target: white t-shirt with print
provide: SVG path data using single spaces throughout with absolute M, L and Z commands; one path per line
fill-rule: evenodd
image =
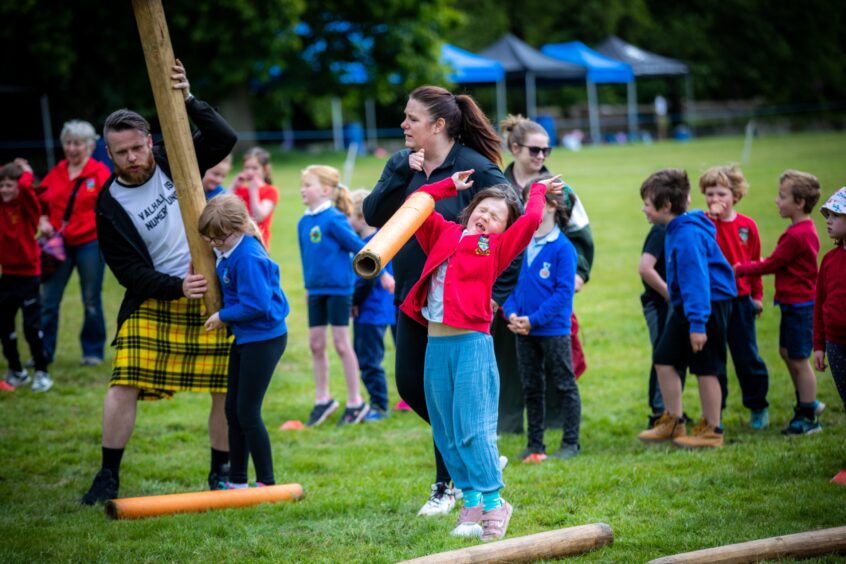
M 127 212 L 145 244 L 152 259 L 156 271 L 176 277 L 184 277 L 187 273 L 190 261 L 190 252 L 174 184 L 166 175 L 160 167 L 156 166 L 154 173 L 145 183 L 137 186 L 126 186 L 116 179 L 110 187 L 110 193 Z

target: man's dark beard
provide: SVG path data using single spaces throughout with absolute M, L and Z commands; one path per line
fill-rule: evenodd
M 151 151 L 147 163 L 138 163 L 135 165 L 141 167 L 140 170 L 134 171 L 128 168 L 124 168 L 115 163 L 115 172 L 117 176 L 123 183 L 131 185 L 140 185 L 147 181 L 152 175 L 155 168 L 155 160 Z

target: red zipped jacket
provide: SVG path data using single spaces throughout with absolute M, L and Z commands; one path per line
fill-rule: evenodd
M 416 232 L 416 237 L 427 257 L 421 277 L 412 288 L 401 306 L 402 312 L 426 327 L 429 322 L 420 314 L 428 295 L 430 277 L 444 261 L 449 260 L 444 286 L 444 325 L 489 334 L 492 318 L 491 299 L 493 282 L 527 246 L 542 220 L 546 188 L 544 184 L 534 184 L 524 214 L 501 234 L 479 234 L 462 236 L 464 226 L 447 220 L 437 212 L 433 212 Z M 422 186 L 420 190 L 430 194 L 436 201 L 458 195 L 451 177 L 438 182 Z
M 67 246 L 77 247 L 97 239 L 96 224 L 94 210 L 98 194 L 111 175 L 110 171 L 106 165 L 90 157 L 78 177 L 71 180 L 68 173 L 68 160 L 63 160 L 42 179 L 39 188 L 41 190 L 40 199 L 47 209 L 45 213 L 56 232 L 62 228 L 63 217 L 74 186 L 79 178 L 83 178 L 75 199 L 70 218 L 62 234 Z

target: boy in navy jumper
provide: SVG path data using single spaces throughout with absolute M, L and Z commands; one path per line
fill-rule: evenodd
M 577 260 L 575 248 L 563 234 L 571 215 L 565 195 L 546 192 L 542 221 L 525 251 L 518 284 L 503 306 L 509 329 L 516 334 L 517 359 L 523 386 L 528 420 L 527 447 L 519 456 L 524 463 L 542 462 L 546 458 L 544 438 L 546 400 L 545 385 L 548 379 L 555 383 L 554 395 L 560 402 L 563 415 L 563 434 L 560 447 L 552 456 L 565 460 L 577 455 L 580 449 L 579 436 L 581 404 L 572 361 L 570 316 L 572 312 Z
M 397 311 L 393 301 L 394 280 L 392 266 L 389 261 L 379 279 L 366 280 L 362 278 L 357 278 L 353 298 L 353 342 L 361 373 L 361 378 L 370 396 L 370 411 L 366 417 L 366 421 L 377 421 L 388 417 L 388 396 L 386 375 L 382 366 L 385 351 L 384 342 L 386 328 L 396 324 Z M 377 229 L 368 225 L 364 219 L 362 205 L 365 198 L 371 193 L 362 189 L 351 193 L 353 209 L 350 219 L 351 226 L 366 243 L 375 235 Z
M 227 417 L 231 467 L 228 480 L 220 485 L 220 489 L 242 489 L 247 487 L 248 456 L 252 456 L 256 474 L 256 486 L 265 486 L 275 484 L 270 440 L 261 415 L 261 406 L 275 368 L 286 347 L 287 331 L 285 319 L 289 312 L 289 305 L 280 285 L 279 266 L 270 259 L 263 245 L 259 229 L 250 218 L 243 202 L 236 195 L 221 195 L 210 201 L 200 215 L 198 230 L 217 255 L 216 270 L 223 293 L 223 308 L 210 316 L 204 325 L 207 332 L 227 327 L 235 337 L 230 350 L 228 372 L 228 390 L 225 407 Z
M 320 426 L 340 405 L 332 396 L 329 389 L 328 359 L 326 339 L 327 325 L 332 326 L 332 337 L 335 349 L 341 359 L 347 388 L 347 405 L 338 425 L 361 423 L 369 411 L 369 405 L 363 400 L 359 390 L 359 368 L 357 359 L 349 338 L 349 323 L 355 279 L 352 267 L 352 255 L 361 249 L 363 242 L 353 230 L 348 220 L 352 204 L 347 188 L 339 183 L 339 172 L 333 167 L 322 165 L 312 165 L 303 170 L 300 193 L 307 208 L 298 225 L 298 236 L 308 302 L 309 344 L 311 349 L 315 382 L 315 403 L 306 426 Z
M 666 328 L 655 349 L 654 362 L 666 410 L 653 428 L 638 434 L 644 443 L 671 441 L 677 446 L 688 448 L 722 447 L 724 440 L 720 419 L 720 411 L 722 394 L 717 374 L 726 361 L 726 339 L 727 321 L 736 292 L 733 272 L 716 242 L 714 225 L 701 210 L 686 212 L 690 199 L 690 184 L 686 172 L 678 169 L 664 169 L 653 174 L 645 180 L 640 190 L 644 205 L 643 210 L 650 222 L 667 225 L 665 248 L 667 282 L 672 309 Z M 698 378 L 702 417 L 691 436 L 686 436 L 682 405 L 682 381 L 675 367 L 685 363 Z

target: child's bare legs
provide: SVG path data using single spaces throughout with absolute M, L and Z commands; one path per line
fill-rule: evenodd
M 360 394 L 359 383 L 359 364 L 349 337 L 349 330 L 348 326 L 338 326 L 332 325 L 332 332 L 334 347 L 342 362 L 347 389 L 347 406 L 358 406 L 362 404 L 363 400 Z
M 682 416 L 683 411 L 682 406 L 682 388 L 681 379 L 674 366 L 668 365 L 662 365 L 656 364 L 655 367 L 659 382 L 659 385 L 666 410 L 672 415 L 678 418 Z
M 715 376 L 698 376 L 698 382 L 699 392 L 702 409 L 702 415 L 709 426 L 720 427 L 720 416 L 722 396 L 722 392 L 718 378 Z
M 809 359 L 790 359 L 786 348 L 780 348 L 779 352 L 787 367 L 792 379 L 800 403 L 813 403 L 816 399 L 816 389 L 817 383 Z
M 319 404 L 324 403 L 330 400 L 331 396 L 329 388 L 328 369 L 328 358 L 326 346 L 326 326 L 309 327 L 309 344 L 312 356 L 313 370 L 315 385 L 315 403 Z

